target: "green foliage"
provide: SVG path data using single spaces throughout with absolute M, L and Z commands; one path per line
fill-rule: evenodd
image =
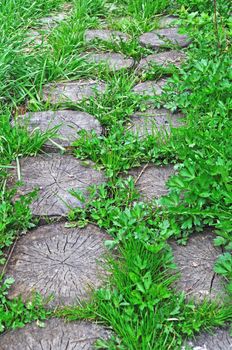
M 32 193 L 26 196 L 22 196 L 18 199 L 14 201 L 14 198 L 16 194 L 16 189 L 6 191 L 5 188 L 1 188 L 0 209 L 0 215 L 1 219 L 0 226 L 0 256 L 2 257 L 1 262 L 2 263 L 4 262 L 3 253 L 3 247 L 8 247 L 12 244 L 17 235 L 21 233 L 34 226 L 32 222 L 32 215 L 29 206 L 35 196 L 35 193 Z
M 154 97 L 154 106 L 164 105 L 171 110 L 182 110 L 185 115 L 185 126 L 171 130 L 170 136 L 158 133 L 141 141 L 123 128 L 127 119 L 127 110 L 116 115 L 118 103 L 112 91 L 103 102 L 100 96 L 88 105 L 82 104 L 83 109 L 97 115 L 107 128 L 107 133 L 101 137 L 85 133 L 74 143 L 77 157 L 90 158 L 105 168 L 107 174 L 112 180 L 108 184 L 92 189 L 89 202 L 85 203 L 86 210 L 77 209 L 70 212 L 71 225 L 84 225 L 88 222 L 95 222 L 114 237 L 114 241 L 106 241 L 107 247 L 113 248 L 119 243 L 118 249 L 123 260 L 110 260 L 111 271 L 110 286 L 96 292 L 92 312 L 112 326 L 118 335 L 106 343 L 101 341 L 98 346 L 109 349 L 159 349 L 168 346 L 172 349 L 180 348 L 184 337 L 190 337 L 202 328 L 208 329 L 231 320 L 231 306 L 221 306 L 207 301 L 197 306 L 174 291 L 163 304 L 162 298 L 165 294 L 165 283 L 170 281 L 166 274 L 161 283 L 164 293 L 155 297 L 159 289 L 150 291 L 144 284 L 157 285 L 152 273 L 152 264 L 138 272 L 136 264 L 136 258 L 148 259 L 150 246 L 154 247 L 152 258 L 155 259 L 154 254 L 165 256 L 165 241 L 171 236 L 175 236 L 185 241 L 188 234 L 199 231 L 209 226 L 214 227 L 216 233 L 215 244 L 226 247 L 229 252 L 219 257 L 214 271 L 224 276 L 229 283 L 227 291 L 231 292 L 231 231 L 231 176 L 232 172 L 231 153 L 231 84 L 230 61 L 231 50 L 228 44 L 228 21 L 224 18 L 220 19 L 216 33 L 214 15 L 206 13 L 185 15 L 182 24 L 194 40 L 188 54 L 188 61 L 179 71 L 175 70 L 168 72 L 172 77 L 164 95 L 159 98 Z M 139 164 L 148 161 L 163 162 L 177 162 L 176 173 L 168 182 L 170 193 L 156 203 L 149 205 L 139 202 L 132 179 L 126 181 L 116 180 L 119 173 Z M 177 308 L 177 321 L 181 313 L 181 322 L 173 322 L 166 324 L 162 317 Z M 83 313 L 78 309 L 64 311 L 64 315 L 74 318 L 83 318 Z M 128 93 L 121 106 L 128 106 L 128 101 L 133 101 L 134 97 Z M 156 309 L 159 319 L 153 313 L 155 299 L 160 307 Z M 153 75 L 166 74 L 155 67 Z M 135 111 L 140 100 L 130 105 Z M 159 268 L 165 268 L 164 261 Z M 159 333 L 162 324 L 163 333 Z M 144 79 L 150 77 L 148 72 Z M 167 261 L 171 264 L 170 255 Z M 143 254 L 139 254 L 141 247 Z M 172 279 L 168 288 L 172 286 Z M 155 277 L 159 276 L 156 270 Z
M 0 225 L 0 250 L 11 245 L 15 238 L 33 225 L 29 205 L 35 193 L 15 200 L 16 189 L 6 190 L 6 173 L 11 167 L 10 163 L 25 155 L 35 155 L 46 141 L 55 134 L 56 129 L 45 133 L 36 132 L 32 133 L 25 127 L 11 125 L 10 118 L 18 109 L 19 104 L 27 102 L 30 110 L 48 110 L 51 106 L 42 102 L 40 93 L 43 83 L 59 79 L 99 78 L 107 83 L 106 93 L 70 106 L 74 109 L 80 109 L 94 115 L 104 127 L 104 133 L 100 136 L 83 131 L 74 143 L 73 153 L 79 158 L 92 160 L 107 173 L 108 182 L 98 187 L 92 187 L 87 201 L 75 189 L 71 192 L 85 203 L 85 209 L 75 208 L 69 213 L 69 226 L 83 226 L 92 222 L 105 229 L 113 238 L 105 244 L 117 254 L 117 259 L 108 258 L 109 279 L 107 284 L 95 293 L 91 302 L 83 307 L 67 308 L 56 312 L 56 316 L 65 316 L 72 320 L 79 319 L 99 320 L 110 326 L 115 333 L 108 342 L 99 342 L 98 347 L 108 349 L 180 349 L 185 337 L 191 337 L 202 329 L 207 330 L 230 321 L 232 312 L 230 305 L 206 301 L 197 305 L 175 290 L 174 283 L 178 277 L 175 272 L 171 253 L 166 241 L 171 236 L 184 238 L 193 231 L 201 231 L 209 225 L 216 229 L 215 245 L 226 247 L 227 251 L 216 262 L 215 271 L 223 276 L 229 283 L 228 289 L 231 293 L 231 217 L 231 176 L 232 172 L 231 151 L 231 84 L 229 35 L 231 30 L 231 22 L 228 17 L 228 1 L 216 1 L 216 10 L 212 1 L 189 0 L 178 0 L 179 13 L 183 20 L 182 24 L 193 40 L 188 53 L 188 62 L 179 70 L 172 67 L 164 68 L 153 66 L 139 76 L 134 74 L 133 69 L 112 74 L 104 64 L 89 64 L 81 54 L 92 49 L 120 52 L 137 60 L 153 52 L 139 46 L 138 38 L 141 33 L 158 28 L 158 17 L 168 9 L 170 1 L 135 0 L 131 1 L 75 0 L 71 16 L 52 31 L 45 42 L 29 51 L 25 38 L 25 31 L 35 26 L 36 19 L 59 7 L 64 2 L 59 0 L 37 0 L 33 2 L 19 0 L 0 2 L 1 31 L 0 62 L 0 108 L 2 116 L 0 121 L 1 191 L 0 213 L 3 219 Z M 142 140 L 130 133 L 129 118 L 134 112 L 146 109 L 146 99 L 137 96 L 130 91 L 137 82 L 148 79 L 157 79 L 164 75 L 172 76 L 169 86 L 161 97 L 149 98 L 149 104 L 156 107 L 165 106 L 173 111 L 180 110 L 185 114 L 185 125 L 177 129 L 171 128 L 171 134 L 158 131 Z M 152 162 L 158 164 L 176 163 L 177 173 L 168 182 L 170 193 L 159 201 L 149 204 L 143 202 L 136 190 L 136 180 L 119 178 L 122 173 L 145 162 Z M 43 302 L 37 294 L 31 302 L 23 303 L 21 299 L 7 300 L 7 292 L 13 280 L 7 278 L 0 286 L 0 323 L 1 331 L 22 326 L 33 320 L 44 319 L 50 315 L 43 309 Z M 132 35 L 128 43 L 84 42 L 85 29 L 100 27 L 121 30 Z M 71 104 L 64 104 L 54 108 L 68 108 Z M 188 13 L 187 8 L 197 12 Z
M 220 256 L 219 257 L 216 262 L 215 267 L 215 272 L 223 276 L 228 282 L 228 288 L 227 288 L 231 296 L 232 296 L 232 256 L 228 251 Z
M 230 49 L 226 43 L 227 31 L 223 30 L 220 39 L 220 47 L 218 47 L 212 23 L 208 21 L 209 17 L 202 14 L 201 19 L 189 15 L 187 22 L 198 47 L 190 49 L 189 60 L 185 66 L 170 79 L 170 85 L 167 89 L 163 101 L 168 108 L 174 109 L 181 109 L 186 115 L 186 127 L 182 129 L 173 129 L 171 139 L 163 152 L 174 153 L 181 162 L 178 167 L 178 173 L 167 182 L 171 193 L 160 201 L 170 218 L 170 222 L 175 221 L 181 228 L 182 232 L 190 232 L 195 229 L 200 230 L 206 225 L 216 226 L 218 232 L 223 238 L 223 244 L 231 250 L 231 236 L 232 228 L 230 220 L 232 204 L 231 197 L 231 185 L 232 163 L 231 157 L 232 145 L 230 134 L 231 130 L 232 85 L 230 67 Z M 207 28 L 207 35 L 203 35 Z M 201 25 L 204 17 L 205 23 Z M 223 29 L 220 26 L 219 31 Z
M 122 241 L 118 249 L 117 259 L 108 258 L 108 269 L 110 273 L 109 286 L 96 291 L 94 299 L 83 312 L 83 308 L 65 308 L 56 313 L 71 320 L 90 319 L 102 320 L 112 328 L 120 338 L 114 336 L 107 342 L 101 340 L 97 343 L 100 349 L 139 349 L 143 350 L 150 349 L 160 349 L 167 346 L 171 349 L 180 349 L 183 338 L 192 336 L 202 328 L 208 329 L 222 325 L 226 322 L 231 320 L 232 308 L 205 301 L 197 305 L 191 300 L 186 303 L 184 295 L 175 291 L 173 284 L 177 277 L 174 271 L 170 249 L 165 242 L 161 244 L 150 244 L 131 238 Z
M 159 13 L 159 14 L 164 12 L 170 4 L 168 0 L 159 0 L 155 1 L 151 0 L 129 0 L 131 1 L 127 1 L 127 5 L 128 13 L 138 18 L 143 18 L 141 19 L 148 18 L 152 18 L 155 14 Z
M 37 326 L 43 326 L 42 321 L 46 319 L 51 313 L 51 312 L 44 310 L 44 302 L 41 297 L 37 294 L 34 295 L 32 299 L 25 304 L 21 298 L 15 298 L 9 301 L 7 298 L 8 291 L 10 287 L 14 282 L 13 278 L 8 278 L 3 281 L 1 277 L 0 284 L 0 333 L 1 333 L 8 329 L 14 329 L 23 327 L 27 323 L 34 321 L 37 321 Z
M 218 12 L 219 11 L 221 15 L 228 16 L 229 14 L 229 10 L 231 6 L 230 0 L 216 0 L 214 3 L 214 0 L 178 0 L 176 1 L 178 5 L 178 6 L 182 6 L 190 12 L 196 11 L 201 12 L 207 12 L 212 14 L 214 11 L 214 4 L 216 4 L 216 8 Z
M 72 191 L 71 193 L 83 202 L 85 209 L 77 208 L 70 211 L 69 216 L 70 223 L 69 226 L 83 226 L 90 222 L 95 222 L 100 227 L 104 228 L 115 239 L 105 242 L 110 249 L 123 240 L 133 238 L 140 241 L 147 242 L 151 242 L 156 241 L 156 243 L 165 241 L 170 236 L 171 232 L 164 233 L 167 223 L 162 221 L 157 217 L 155 215 L 153 207 L 143 202 L 139 202 L 139 196 L 135 187 L 134 181 L 131 177 L 123 180 L 111 181 L 98 187 L 94 186 L 89 191 L 89 197 L 87 201 L 76 191 Z M 163 230 L 163 234 L 161 237 L 158 229 L 160 224 Z

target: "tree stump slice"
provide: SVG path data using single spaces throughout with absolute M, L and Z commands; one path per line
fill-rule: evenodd
M 139 40 L 141 45 L 146 47 L 150 47 L 154 49 L 158 49 L 168 45 L 169 43 L 173 45 L 177 45 L 181 47 L 185 47 L 189 46 L 190 42 L 187 35 L 179 34 L 178 32 L 178 28 L 174 27 L 175 28 L 167 28 L 163 29 L 155 30 L 151 32 L 144 33 L 144 34 L 140 36 Z
M 37 188 L 38 190 L 38 197 L 31 205 L 31 209 L 34 216 L 45 217 L 59 217 L 66 216 L 70 208 L 77 207 L 81 207 L 84 205 L 80 201 L 69 193 L 69 190 L 73 189 L 82 191 L 86 197 L 88 193 L 87 188 L 91 185 L 98 185 L 104 182 L 105 178 L 102 172 L 94 169 L 92 162 L 85 163 L 73 157 L 68 155 L 52 154 L 48 155 L 24 158 L 20 160 L 20 165 L 21 179 L 24 183 L 20 188 L 20 194 L 26 194 Z M 14 177 L 13 182 L 18 181 L 16 170 L 13 173 Z
M 213 241 L 214 235 L 208 231 L 204 233 L 194 234 L 190 236 L 189 240 L 186 246 L 179 245 L 175 242 L 170 243 L 173 250 L 174 260 L 180 273 L 180 278 L 176 284 L 178 289 L 185 292 L 189 296 L 200 300 L 206 297 L 214 298 L 218 295 L 223 294 L 223 285 L 222 278 L 217 275 L 214 271 L 214 265 L 217 258 L 222 252 L 220 248 L 214 246 Z
M 175 26 L 176 22 L 179 18 L 176 16 L 172 16 L 172 15 L 170 16 L 164 16 L 160 18 L 159 19 L 159 24 L 160 28 L 171 27 L 171 26 Z
M 88 53 L 85 59 L 89 62 L 98 63 L 103 63 L 107 65 L 111 71 L 118 71 L 122 69 L 128 69 L 133 67 L 134 61 L 132 58 L 127 58 L 122 55 L 123 54 L 116 53 L 112 53 L 107 52 L 107 53 Z
M 137 68 L 139 70 L 143 70 L 148 69 L 151 65 L 156 65 L 164 67 L 168 67 L 169 65 L 173 65 L 176 67 L 180 67 L 186 58 L 186 56 L 183 52 L 175 50 L 169 50 L 171 51 L 167 51 L 155 54 L 150 55 L 142 59 L 139 64 Z
M 70 81 L 62 83 L 51 83 L 44 86 L 43 91 L 43 100 L 54 104 L 57 103 L 71 102 L 75 103 L 79 102 L 83 99 L 88 99 L 89 97 L 94 96 L 98 93 L 104 93 L 106 85 L 103 81 L 85 80 L 78 80 L 76 81 Z
M 151 201 L 167 194 L 168 190 L 166 186 L 166 183 L 171 175 L 174 174 L 174 170 L 172 166 L 155 166 L 151 164 L 151 165 L 146 166 L 133 169 L 128 174 L 132 176 L 137 180 L 136 186 L 141 195 L 142 199 L 147 201 Z
M 67 15 L 67 13 L 65 12 L 61 12 L 50 16 L 44 17 L 39 19 L 38 22 L 44 25 L 49 28 L 51 28 L 55 26 L 57 24 L 61 22 L 66 19 Z
M 82 130 L 91 131 L 95 131 L 98 136 L 102 133 L 102 129 L 101 125 L 98 120 L 89 114 L 84 112 L 69 110 L 59 110 L 57 111 L 30 112 L 23 115 L 18 116 L 16 120 L 20 125 L 28 125 L 29 130 L 33 132 L 37 127 L 41 132 L 45 132 L 48 130 L 57 126 L 60 126 L 57 131 L 58 137 L 51 139 L 62 146 L 67 147 L 74 141 L 79 137 L 77 133 Z M 48 140 L 44 147 L 51 149 L 56 148 L 53 143 Z M 15 124 L 15 120 L 13 124 Z
M 163 91 L 163 88 L 167 82 L 167 79 L 161 79 L 157 81 L 148 81 L 137 84 L 132 90 L 134 92 L 140 95 L 148 96 L 161 95 Z
M 0 336 L 0 349 L 3 350 L 93 350 L 95 341 L 101 338 L 106 339 L 110 337 L 110 332 L 103 327 L 94 323 L 81 321 L 77 322 L 69 322 L 65 323 L 62 319 L 51 319 L 45 322 L 45 328 L 40 328 L 35 323 L 26 325 L 24 328 L 10 331 Z
M 102 283 L 101 276 L 104 272 L 103 268 L 101 264 L 104 260 L 104 255 L 107 251 L 104 247 L 104 240 L 110 237 L 94 225 L 89 225 L 82 229 L 77 228 L 69 229 L 65 228 L 63 223 L 49 225 L 43 225 L 19 238 L 6 270 L 6 277 L 10 276 L 14 278 L 15 282 L 10 289 L 8 297 L 11 299 L 21 295 L 24 301 L 31 297 L 34 292 L 38 292 L 44 297 L 48 297 L 53 294 L 54 299 L 49 302 L 48 306 L 75 305 L 81 301 L 87 300 L 92 289 L 96 289 L 100 287 Z
M 170 127 L 177 127 L 183 125 L 183 114 L 179 113 L 173 114 L 169 110 L 165 109 L 149 109 L 144 112 L 138 112 L 131 116 L 131 125 L 128 130 L 137 135 L 141 138 L 144 138 L 149 135 L 155 135 L 158 131 L 163 130 L 170 133 Z
M 43 43 L 44 39 L 44 35 L 38 31 L 36 30 L 30 29 L 32 30 L 29 30 L 26 36 L 26 41 L 33 45 L 41 45 Z
M 128 35 L 119 31 L 116 31 L 104 29 L 100 30 L 101 29 L 90 29 L 92 30 L 87 30 L 85 33 L 85 40 L 86 42 L 90 42 L 97 39 L 99 40 L 108 41 L 126 42 L 130 39 Z
M 188 342 L 188 345 L 192 347 L 193 350 L 231 350 L 232 348 L 232 338 L 229 334 L 229 330 L 225 329 L 218 329 L 212 334 L 208 333 L 204 333 L 196 337 L 196 339 Z

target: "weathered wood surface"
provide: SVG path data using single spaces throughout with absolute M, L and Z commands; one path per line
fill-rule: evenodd
M 138 112 L 131 116 L 131 120 L 129 130 L 140 137 L 140 138 L 144 138 L 149 135 L 155 135 L 158 131 L 162 130 L 166 132 L 170 132 L 170 127 L 177 127 L 183 124 L 183 114 L 179 113 L 172 114 L 169 110 L 165 109 L 149 109 L 144 112 Z
M 118 71 L 122 69 L 128 69 L 133 67 L 134 61 L 132 58 L 127 58 L 121 54 L 119 53 L 108 52 L 102 53 L 94 53 L 90 52 L 92 53 L 87 53 L 84 57 L 88 62 L 99 63 L 103 63 L 107 65 L 111 71 Z
M 103 173 L 93 168 L 94 164 L 91 161 L 85 162 L 78 160 L 72 156 L 55 154 L 48 154 L 35 157 L 24 158 L 20 160 L 20 166 L 21 180 L 23 183 L 19 190 L 20 194 L 26 194 L 32 191 L 36 188 L 38 189 L 38 196 L 31 205 L 32 215 L 46 217 L 57 217 L 66 216 L 70 208 L 83 206 L 83 204 L 76 198 L 69 193 L 70 190 L 81 190 L 86 197 L 88 195 L 87 188 L 91 185 L 97 185 L 103 183 L 105 179 Z M 18 178 L 16 168 L 13 173 L 15 182 Z
M 227 329 L 216 329 L 218 330 L 213 330 L 211 334 L 209 333 L 204 333 L 196 337 L 193 341 L 188 341 L 188 345 L 192 347 L 193 350 L 231 350 L 232 348 L 232 338 L 229 334 L 229 330 Z
M 166 51 L 150 55 L 149 55 L 141 60 L 138 65 L 137 70 L 143 70 L 147 69 L 153 65 L 157 65 L 159 66 L 166 67 L 170 65 L 173 65 L 179 68 L 186 58 L 186 56 L 183 52 L 175 50 L 169 50 L 171 51 Z
M 162 28 L 170 27 L 175 26 L 176 21 L 179 19 L 177 16 L 173 16 L 172 15 L 168 16 L 164 16 L 160 18 L 159 19 L 159 27 Z
M 44 86 L 42 93 L 43 100 L 54 104 L 57 103 L 71 102 L 75 103 L 79 102 L 83 99 L 87 99 L 92 96 L 95 96 L 97 92 L 102 94 L 105 90 L 106 84 L 101 81 L 92 80 L 83 80 L 71 81 L 56 83 L 50 83 Z
M 179 34 L 179 29 L 175 27 L 173 28 L 168 28 L 156 30 L 142 34 L 139 39 L 141 45 L 146 47 L 150 47 L 154 49 L 158 49 L 168 45 L 168 44 L 177 45 L 181 47 L 187 47 L 190 43 L 188 36 L 183 34 Z
M 140 95 L 148 96 L 161 95 L 163 91 L 163 88 L 167 82 L 167 79 L 163 78 L 157 81 L 146 81 L 138 84 L 131 90 L 134 92 Z
M 0 349 L 3 350 L 93 350 L 95 341 L 100 338 L 106 339 L 110 336 L 110 332 L 103 327 L 94 323 L 81 321 L 81 322 L 66 322 L 60 319 L 53 319 L 46 321 L 44 328 L 40 328 L 35 323 L 27 325 L 23 328 L 8 332 L 0 336 Z
M 102 264 L 104 260 L 104 255 L 106 251 L 104 247 L 104 240 L 110 239 L 104 232 L 95 226 L 89 225 L 83 229 L 75 228 L 69 229 L 65 228 L 64 223 L 58 223 L 50 225 L 43 225 L 19 238 L 17 244 L 9 261 L 6 272 L 6 276 L 10 276 L 14 278 L 15 282 L 10 289 L 8 297 L 12 299 L 17 296 L 21 295 L 24 301 L 32 296 L 34 291 L 40 292 L 42 296 L 47 297 L 53 295 L 54 299 L 50 301 L 49 306 L 66 305 L 73 305 L 77 304 L 81 301 L 88 299 L 91 290 L 100 287 L 102 283 L 103 271 Z
M 214 298 L 223 294 L 224 292 L 223 283 L 222 279 L 213 270 L 217 258 L 222 252 L 220 248 L 214 246 L 213 241 L 214 235 L 209 232 L 194 234 L 190 236 L 187 246 L 179 245 L 174 242 L 170 243 L 173 250 L 174 258 L 175 262 L 180 273 L 180 278 L 177 282 L 178 289 L 185 292 L 190 297 L 195 297 L 200 300 L 206 297 Z
M 102 40 L 105 41 L 114 41 L 121 42 L 119 41 L 125 42 L 129 40 L 129 36 L 126 34 L 119 31 L 115 31 L 106 29 L 90 29 L 85 32 L 85 38 L 86 42 L 90 42 L 96 39 Z
M 156 198 L 158 198 L 168 193 L 168 190 L 166 186 L 166 183 L 171 175 L 175 172 L 172 166 L 156 166 L 151 164 L 151 165 L 146 166 L 133 169 L 129 172 L 129 175 L 133 176 L 137 181 L 136 185 L 143 199 L 150 201 Z
M 84 112 L 71 110 L 60 110 L 56 111 L 30 112 L 23 115 L 17 116 L 16 122 L 20 125 L 28 125 L 29 130 L 32 131 L 38 129 L 43 132 L 55 127 L 60 127 L 57 131 L 58 136 L 51 139 L 60 145 L 65 147 L 70 146 L 70 144 L 78 138 L 78 132 L 82 130 L 91 131 L 95 131 L 97 135 L 100 135 L 102 131 L 102 128 L 98 120 L 89 114 Z M 49 148 L 53 148 L 57 147 L 49 141 L 44 145 Z M 14 120 L 13 125 L 16 124 Z

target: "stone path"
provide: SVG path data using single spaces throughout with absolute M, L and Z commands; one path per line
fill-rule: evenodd
M 88 199 L 87 188 L 91 185 L 99 185 L 105 181 L 104 172 L 97 170 L 92 162 L 83 162 L 68 154 L 58 155 L 55 144 L 65 147 L 70 147 L 71 143 L 78 137 L 77 132 L 81 130 L 94 131 L 100 136 L 102 128 L 96 117 L 77 110 L 58 109 L 53 110 L 30 113 L 17 117 L 20 124 L 28 123 L 31 132 L 37 128 L 42 131 L 59 126 L 56 137 L 44 146 L 48 154 L 20 159 L 20 170 L 12 172 L 12 181 L 22 180 L 23 184 L 19 194 L 25 194 L 37 187 L 39 196 L 31 205 L 33 216 L 40 217 L 42 225 L 18 239 L 17 243 L 6 269 L 6 276 L 14 276 L 15 282 L 10 291 L 9 297 L 12 298 L 21 294 L 24 301 L 36 290 L 44 296 L 54 295 L 48 306 L 74 305 L 88 298 L 91 290 L 101 285 L 103 270 L 101 266 L 105 253 L 104 240 L 109 238 L 106 233 L 95 226 L 89 225 L 83 229 L 76 228 L 66 229 L 64 221 L 70 208 L 83 206 L 84 204 L 68 192 L 73 189 L 81 190 Z M 46 328 L 38 328 L 35 323 L 18 330 L 8 332 L 0 336 L 0 350 L 50 350 L 92 349 L 96 339 L 109 337 L 109 332 L 104 327 L 88 322 L 78 322 L 66 323 L 62 320 L 53 319 L 46 321 Z M 192 235 L 187 246 L 178 246 L 175 241 L 170 242 L 181 277 L 176 286 L 180 290 L 184 290 L 188 295 L 200 299 L 205 296 L 214 298 L 222 293 L 222 280 L 212 272 L 214 263 L 221 251 L 213 246 L 213 235 L 210 231 Z M 172 47 L 187 47 L 190 43 L 187 36 L 179 33 L 179 29 L 175 25 L 176 17 L 168 16 L 160 19 L 160 29 L 141 35 L 139 41 L 141 45 L 156 50 L 153 54 L 143 58 L 136 65 L 133 59 L 124 57 L 122 54 L 109 52 L 86 52 L 86 60 L 96 63 L 106 63 L 111 70 L 134 69 L 137 74 L 155 64 L 165 68 L 171 64 L 179 68 L 186 58 L 184 51 Z M 42 99 L 52 105 L 78 102 L 105 92 L 106 82 L 89 79 L 48 83 L 43 87 Z M 146 201 L 151 201 L 168 193 L 166 183 L 174 171 L 173 166 L 158 166 L 147 164 L 129 171 L 134 178 L 142 199 Z M 145 112 L 132 114 L 130 125 L 125 126 L 142 138 L 154 134 L 154 129 L 170 131 L 170 125 L 177 127 L 185 122 L 182 113 L 173 114 L 163 108 L 161 109 L 150 109 Z M 217 330 L 213 335 L 202 334 L 189 344 L 196 350 L 232 350 L 232 342 L 227 330 Z M 85 32 L 85 41 L 89 43 L 97 40 L 127 42 L 131 39 L 127 34 L 118 31 L 90 29 Z M 157 81 L 140 81 L 133 89 L 134 93 L 149 97 L 162 94 L 167 78 L 162 78 Z M 45 32 L 65 18 L 65 13 L 40 19 Z M 35 43 L 41 42 L 41 35 L 37 31 L 31 32 Z M 45 222 L 51 218 L 62 221 L 51 224 Z M 171 47 L 172 49 L 159 52 L 164 47 Z

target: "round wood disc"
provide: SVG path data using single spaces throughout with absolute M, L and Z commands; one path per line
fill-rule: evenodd
M 169 26 L 174 26 L 176 22 L 178 19 L 178 17 L 176 16 L 172 16 L 172 15 L 170 16 L 164 16 L 159 18 L 159 24 L 160 28 L 171 27 Z
M 115 53 L 111 53 L 107 52 L 105 53 L 88 53 L 86 56 L 86 60 L 90 62 L 99 63 L 104 63 L 108 65 L 109 69 L 113 71 L 117 71 L 123 69 L 131 68 L 133 66 L 134 62 L 132 58 L 127 58 L 122 55 L 123 54 Z
M 161 79 L 157 81 L 148 81 L 137 84 L 133 89 L 134 92 L 141 95 L 148 96 L 160 95 L 162 94 L 164 85 L 167 83 L 167 79 Z
M 131 125 L 129 130 L 140 137 L 140 138 L 144 138 L 149 135 L 155 135 L 158 130 L 164 130 L 168 132 L 170 131 L 170 126 L 177 127 L 183 124 L 183 114 L 179 113 L 173 114 L 169 110 L 165 109 L 149 109 L 144 112 L 139 112 L 131 116 Z
M 36 30 L 30 29 L 27 34 L 26 37 L 26 41 L 31 45 L 41 45 L 43 42 L 45 38 L 45 34 L 40 32 Z
M 39 19 L 39 23 L 40 23 L 47 26 L 47 27 L 51 27 L 50 28 L 54 26 L 65 19 L 67 17 L 67 13 L 65 12 L 59 12 L 61 13 L 54 14 L 50 16 L 44 17 Z
M 92 30 L 87 30 L 85 33 L 85 40 L 88 42 L 92 41 L 96 39 L 102 40 L 105 41 L 116 41 L 120 42 L 121 41 L 125 42 L 129 40 L 129 36 L 127 34 L 117 31 L 110 30 L 104 29 L 90 29 Z
M 51 139 L 61 145 L 65 147 L 70 146 L 72 142 L 78 138 L 78 132 L 81 130 L 91 131 L 95 131 L 97 135 L 101 134 L 102 130 L 101 126 L 97 119 L 87 113 L 78 111 L 70 110 L 60 110 L 56 111 L 30 112 L 23 115 L 17 117 L 17 122 L 21 125 L 28 125 L 29 130 L 33 131 L 37 128 L 43 132 L 44 132 L 54 127 L 59 126 L 57 133 L 60 137 L 56 138 Z M 45 146 L 51 148 L 55 147 L 49 140 Z
M 232 348 L 232 338 L 229 334 L 229 330 L 227 329 L 217 329 L 216 331 L 214 330 L 212 334 L 208 333 L 204 333 L 196 337 L 196 339 L 192 341 L 188 342 L 188 345 L 192 347 L 193 350 L 231 350 Z
M 80 321 L 82 322 L 65 322 L 60 319 L 51 319 L 45 322 L 45 328 L 38 327 L 35 323 L 27 325 L 23 328 L 7 332 L 0 336 L 0 349 L 3 350 L 93 350 L 95 341 L 101 338 L 106 339 L 110 336 L 110 332 L 103 327 L 94 323 Z
M 217 258 L 222 252 L 220 248 L 214 246 L 213 241 L 214 235 L 208 232 L 191 235 L 186 246 L 180 245 L 174 242 L 170 243 L 173 250 L 174 258 L 176 265 L 180 272 L 180 278 L 177 282 L 178 289 L 186 292 L 188 296 L 192 296 L 202 300 L 205 297 L 214 297 L 223 293 L 223 287 L 222 280 L 214 271 L 214 265 Z
M 150 201 L 156 198 L 158 198 L 168 193 L 168 190 L 166 186 L 166 182 L 167 182 L 169 177 L 174 173 L 173 166 L 155 166 L 151 164 L 147 166 L 133 169 L 129 172 L 129 175 L 133 176 L 137 181 L 136 185 L 143 199 Z
M 171 65 L 178 67 L 183 63 L 186 57 L 186 56 L 183 52 L 175 50 L 169 50 L 171 51 L 166 51 L 155 54 L 150 55 L 142 59 L 139 64 L 137 68 L 139 70 L 143 70 L 147 69 L 151 66 L 154 65 L 158 65 L 164 67 Z
M 168 43 L 177 45 L 181 47 L 187 47 L 190 43 L 190 41 L 186 35 L 180 34 L 178 32 L 178 28 L 174 27 L 175 28 L 167 28 L 163 29 L 155 30 L 151 32 L 144 33 L 144 34 L 140 36 L 139 40 L 141 45 L 146 47 L 150 47 L 154 49 L 157 49 L 168 45 Z
M 64 223 L 56 223 L 58 224 L 43 225 L 19 238 L 6 270 L 6 275 L 14 278 L 15 282 L 10 289 L 8 297 L 12 299 L 17 296 L 21 295 L 24 301 L 32 296 L 33 292 L 38 292 L 45 297 L 54 296 L 48 306 L 67 305 L 73 305 L 83 300 L 88 299 L 91 290 L 100 287 L 102 283 L 101 275 L 104 273 L 102 265 L 103 257 L 106 252 L 103 241 L 110 238 L 105 233 L 95 226 L 89 225 L 83 229 L 75 228 L 69 229 L 64 227 Z
M 19 188 L 20 194 L 26 194 L 38 188 L 38 196 L 31 205 L 32 215 L 46 217 L 54 217 L 66 216 L 70 208 L 83 206 L 83 203 L 69 193 L 70 190 L 81 190 L 86 197 L 88 195 L 87 188 L 91 185 L 98 185 L 104 182 L 105 179 L 103 173 L 93 168 L 94 164 L 91 162 L 83 162 L 72 156 L 56 154 L 50 154 L 41 156 L 24 158 L 20 160 L 20 166 L 21 180 L 24 184 Z M 15 168 L 14 175 L 14 181 L 17 181 L 17 172 Z
M 101 81 L 87 80 L 78 80 L 76 81 L 70 81 L 62 83 L 51 83 L 44 86 L 42 94 L 43 96 L 43 100 L 52 103 L 57 103 L 72 102 L 74 103 L 79 102 L 83 99 L 87 99 L 92 96 L 94 96 L 97 92 L 101 93 L 105 91 L 105 83 Z

